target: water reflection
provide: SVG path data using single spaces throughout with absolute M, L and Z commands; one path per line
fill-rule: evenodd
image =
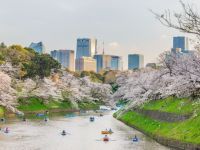
M 7 134 L 0 132 L 0 149 L 3 150 L 133 150 L 167 150 L 168 148 L 164 147 L 147 137 L 141 133 L 127 126 L 113 118 L 111 114 L 106 114 L 102 117 L 98 117 L 100 116 L 94 112 L 87 113 L 81 112 L 80 114 L 76 113 L 71 117 L 64 117 L 67 114 L 62 115 L 63 117 L 57 116 L 50 116 L 50 121 L 46 122 L 42 119 L 31 120 L 29 119 L 25 122 L 18 119 L 14 119 L 10 120 L 2 126 L 6 127 L 8 126 L 11 132 Z M 115 134 L 108 135 L 111 141 L 107 142 L 103 142 L 103 136 L 100 131 L 111 128 Z M 139 138 L 139 142 L 133 142 L 132 139 L 136 134 Z M 95 116 L 95 122 L 90 122 L 90 116 Z M 68 134 L 62 137 L 61 133 L 64 129 Z

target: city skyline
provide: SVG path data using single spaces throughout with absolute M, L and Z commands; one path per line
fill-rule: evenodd
M 99 42 L 98 47 L 98 52 L 102 53 L 102 46 L 101 42 L 105 41 L 105 54 L 115 54 L 123 57 L 124 69 L 127 69 L 128 58 L 128 54 L 137 53 L 145 55 L 145 63 L 155 62 L 161 52 L 171 49 L 172 45 L 171 37 L 185 35 L 162 26 L 148 10 L 151 9 L 158 12 L 162 12 L 168 8 L 172 10 L 179 11 L 181 7 L 179 1 L 180 0 L 172 0 L 166 1 L 154 0 L 146 2 L 145 0 L 140 1 L 132 0 L 119 1 L 117 2 L 113 0 L 107 1 L 106 0 L 98 1 L 87 0 L 85 1 L 76 0 L 72 1 L 68 0 L 63 0 L 57 1 L 53 0 L 50 2 L 46 0 L 41 1 L 37 0 L 33 1 L 28 1 L 23 0 L 15 2 L 10 0 L 4 1 L 0 1 L 2 6 L 0 17 L 2 18 L 2 22 L 0 30 L 0 41 L 4 42 L 8 45 L 13 44 L 21 44 L 24 46 L 28 46 L 32 42 L 42 41 L 45 45 L 46 49 L 49 54 L 52 49 L 76 49 L 76 39 L 80 37 L 97 38 Z M 188 3 L 196 4 L 195 7 L 200 6 L 200 2 L 196 0 L 187 0 Z M 37 11 L 29 9 L 31 7 L 36 7 Z M 2 17 L 6 15 L 8 17 Z
M 75 71 L 75 59 L 74 50 L 54 50 L 52 51 L 51 51 L 50 55 L 61 64 L 62 68 L 64 69 L 66 68 L 71 71 Z

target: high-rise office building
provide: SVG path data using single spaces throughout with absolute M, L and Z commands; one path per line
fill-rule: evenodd
M 187 37 L 181 36 L 176 36 L 178 37 L 173 37 L 173 45 L 172 52 L 176 52 L 178 50 L 176 49 L 181 49 L 181 52 L 186 53 L 188 52 L 189 48 L 189 41 Z
M 41 42 L 36 43 L 32 42 L 29 47 L 30 48 L 31 48 L 36 52 L 40 54 L 45 53 L 45 47 L 43 43 Z
M 97 66 L 97 72 L 100 72 L 104 70 L 122 70 L 122 58 L 119 56 L 110 55 L 98 54 L 99 55 L 95 55 L 94 58 L 95 60 L 96 58 Z
M 84 38 L 80 39 L 77 39 L 77 46 L 76 55 L 76 59 L 83 57 L 93 57 L 97 51 L 97 40 L 95 39 Z
M 129 54 L 128 57 L 128 68 L 129 70 L 136 69 L 140 69 L 144 67 L 144 56 L 140 54 Z
M 72 50 L 53 50 L 55 51 L 51 51 L 51 56 L 56 60 L 61 63 L 62 68 L 67 68 L 71 71 L 75 71 L 75 64 L 74 51 Z
M 91 71 L 96 72 L 96 60 L 91 57 L 86 57 L 82 56 L 84 57 L 78 58 L 76 60 L 76 71 L 80 72 L 83 71 Z

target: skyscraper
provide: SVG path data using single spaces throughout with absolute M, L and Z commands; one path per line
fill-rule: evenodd
M 78 58 L 76 60 L 76 71 L 80 71 L 78 72 L 85 71 L 91 71 L 96 72 L 96 60 L 91 57 L 86 57 L 82 56 L 84 57 Z
M 183 52 L 188 52 L 189 48 L 189 42 L 187 37 L 181 36 L 176 36 L 178 37 L 173 37 L 173 46 L 172 51 L 176 51 L 177 49 L 181 49 L 181 52 L 185 53 Z
M 97 50 L 97 40 L 95 39 L 83 38 L 81 39 L 77 39 L 77 46 L 76 57 L 77 59 L 83 57 L 93 57 L 95 54 Z
M 129 70 L 136 69 L 140 69 L 144 67 L 144 56 L 140 54 L 129 54 L 128 57 L 128 68 Z
M 31 48 L 36 52 L 40 54 L 45 53 L 45 47 L 43 43 L 41 42 L 36 43 L 32 42 L 29 47 L 30 48 Z
M 109 55 L 99 54 L 97 55 L 96 56 L 95 54 L 94 59 L 96 59 L 97 63 L 97 72 L 99 72 L 105 70 L 120 70 L 122 69 L 121 62 L 122 64 L 122 60 L 120 56 Z
M 72 50 L 53 50 L 55 51 L 51 51 L 51 56 L 56 60 L 61 63 L 62 67 L 63 68 L 67 68 L 71 71 L 75 71 L 75 64 L 74 55 L 74 51 Z

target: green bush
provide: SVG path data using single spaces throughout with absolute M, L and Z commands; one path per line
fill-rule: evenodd
M 19 98 L 18 101 L 20 105 L 18 107 L 19 110 L 24 111 L 31 111 L 44 110 L 48 108 L 44 105 L 43 99 L 35 97 L 31 97 L 29 98 Z
M 0 119 L 2 116 L 3 118 L 5 114 L 5 110 L 4 107 L 0 106 Z
M 25 77 L 31 77 L 40 76 L 38 77 L 43 78 L 50 75 L 52 69 L 56 70 L 61 68 L 61 66 L 59 62 L 53 59 L 50 55 L 46 54 L 36 54 L 31 60 L 29 63 L 25 63 L 23 64 L 24 66 L 23 70 L 27 72 L 26 73 Z
M 49 76 L 52 70 L 56 70 L 61 68 L 61 66 L 59 62 L 53 59 L 50 55 L 46 54 L 42 54 L 36 53 L 33 49 L 29 48 L 23 48 L 22 46 L 18 45 L 11 45 L 10 47 L 6 47 L 2 48 L 0 45 L 0 64 L 4 63 L 7 60 L 11 61 L 12 65 L 16 66 L 14 67 L 19 67 L 20 69 L 19 75 L 18 75 L 21 80 L 21 78 L 25 78 L 27 77 L 32 78 L 36 76 L 38 76 L 41 78 L 48 76 Z

